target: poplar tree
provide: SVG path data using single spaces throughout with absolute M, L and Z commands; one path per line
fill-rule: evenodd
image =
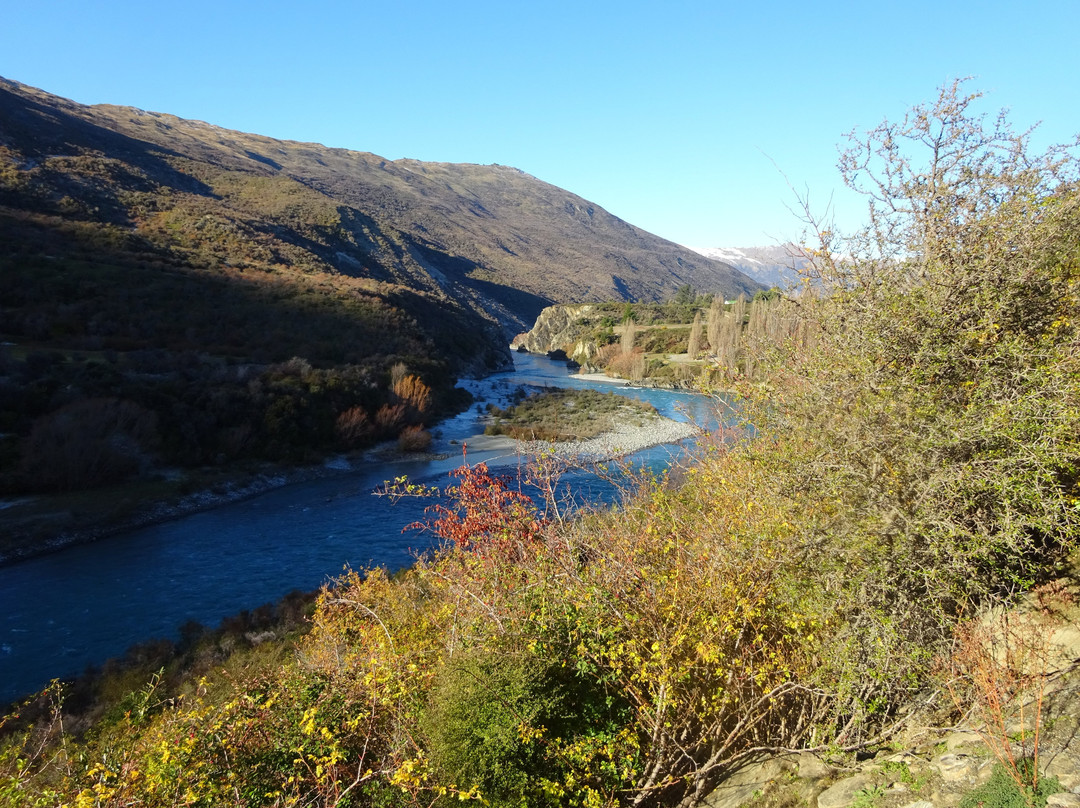
M 688 344 L 688 359 L 695 360 L 700 352 L 701 332 L 701 316 L 700 311 L 695 314 L 695 317 L 690 329 Z

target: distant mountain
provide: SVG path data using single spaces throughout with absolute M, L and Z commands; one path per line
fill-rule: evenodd
M 256 260 L 260 254 L 283 268 L 371 279 L 457 302 L 498 321 L 509 335 L 531 326 L 540 309 L 553 302 L 621 299 L 651 301 L 668 298 L 682 285 L 730 295 L 757 290 L 756 283 L 732 267 L 638 229 L 584 199 L 510 167 L 386 160 L 376 155 L 237 132 L 164 114 L 108 105 L 84 106 L 10 81 L 0 80 L 0 141 L 10 182 L 0 188 L 0 204 L 31 208 L 85 221 L 105 222 L 156 243 L 180 231 L 185 248 L 225 260 Z M 12 195 L 12 185 L 33 193 Z
M 720 248 L 689 248 L 704 256 L 722 262 L 734 267 L 766 287 L 777 287 L 782 289 L 795 284 L 800 280 L 799 270 L 805 267 L 807 262 L 795 245 L 786 244 L 769 247 Z

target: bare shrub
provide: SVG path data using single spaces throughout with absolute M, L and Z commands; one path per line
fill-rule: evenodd
M 609 367 L 613 360 L 622 354 L 622 349 L 619 343 L 611 343 L 601 347 L 598 351 L 593 361 L 597 367 L 604 368 Z
M 608 375 L 614 375 L 634 381 L 639 381 L 644 378 L 647 365 L 645 353 L 639 348 L 630 353 L 621 353 L 612 359 L 607 368 Z
M 405 423 L 405 406 L 402 404 L 385 404 L 376 412 L 375 419 L 375 425 L 378 432 L 384 435 L 390 435 L 397 434 Z
M 398 448 L 404 452 L 423 452 L 430 448 L 432 440 L 431 434 L 420 426 L 407 426 L 402 431 L 398 437 Z
M 155 414 L 130 401 L 111 398 L 95 398 L 75 402 L 37 419 L 23 447 L 20 470 L 27 485 L 34 489 L 67 490 L 119 481 L 129 477 L 149 462 L 148 452 L 157 442 L 157 419 Z
M 977 724 L 980 737 L 998 759 L 1004 771 L 1018 786 L 1036 791 L 1039 785 L 1039 745 L 1047 663 L 1050 655 L 1049 631 L 1032 616 L 1014 616 L 1005 612 L 996 617 L 962 624 L 956 632 L 951 653 L 946 664 L 947 688 L 957 709 L 970 711 Z M 1014 733 L 1014 725 L 1019 725 L 1019 733 Z M 1024 765 L 1029 758 L 1032 766 Z
M 362 445 L 372 438 L 375 430 L 375 426 L 364 409 L 359 406 L 354 406 L 339 414 L 335 423 L 335 430 L 338 437 L 343 443 L 350 447 Z

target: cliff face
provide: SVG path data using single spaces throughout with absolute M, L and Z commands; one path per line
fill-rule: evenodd
M 523 348 L 531 353 L 547 353 L 560 350 L 565 351 L 567 357 L 583 364 L 595 356 L 597 349 L 596 343 L 586 337 L 594 330 L 598 318 L 596 306 L 589 304 L 574 305 L 554 305 L 542 310 L 532 329 L 515 337 L 511 345 L 514 349 Z

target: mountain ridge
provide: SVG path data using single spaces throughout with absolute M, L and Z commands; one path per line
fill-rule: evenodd
M 352 244 L 327 251 L 325 258 L 334 271 L 357 272 L 367 254 L 375 253 L 379 264 L 401 264 L 397 269 L 410 284 L 473 302 L 475 308 L 496 316 L 508 335 L 528 327 L 546 304 L 584 300 L 662 300 L 686 283 L 707 291 L 752 293 L 758 285 L 734 269 L 633 226 L 591 202 L 514 167 L 383 158 L 375 154 L 228 130 L 205 122 L 111 104 L 85 106 L 9 80 L 0 80 L 0 90 L 37 104 L 82 126 L 83 147 L 116 153 L 118 146 L 102 132 L 122 136 L 121 155 L 141 166 L 152 152 L 174 169 L 185 160 L 251 176 L 292 180 L 342 209 L 342 229 Z M 371 232 L 391 230 L 407 255 L 380 255 Z M 73 146 L 69 138 L 52 138 L 60 146 Z M 40 120 L 32 139 L 42 140 Z M 3 109 L 10 119 L 11 101 Z M 180 173 L 196 174 L 186 165 Z
M 808 263 L 801 250 L 797 245 L 788 243 L 764 247 L 688 247 L 693 251 L 709 258 L 727 263 L 767 287 L 789 288 L 799 283 L 802 278 L 800 272 Z

